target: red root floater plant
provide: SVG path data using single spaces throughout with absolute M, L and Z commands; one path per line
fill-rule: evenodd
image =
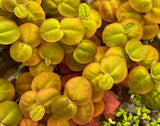
M 94 125 L 99 126 L 100 124 L 96 122 L 96 118 L 103 114 L 107 118 L 108 115 L 117 109 L 120 103 L 115 94 L 111 90 L 113 86 L 127 81 L 127 86 L 134 92 L 141 95 L 143 103 L 151 109 L 160 109 L 160 102 L 159 98 L 160 86 L 160 72 L 159 53 L 152 45 L 143 45 L 142 40 L 148 40 L 154 38 L 159 31 L 160 17 L 160 0 L 130 0 L 123 2 L 119 0 L 95 0 L 90 5 L 79 0 L 0 0 L 0 44 L 8 46 L 10 55 L 13 60 L 21 63 L 28 68 L 28 72 L 21 74 L 14 86 L 8 81 L 2 78 L 0 80 L 0 125 L 5 126 L 63 126 Z M 18 103 L 14 102 L 16 92 L 21 97 Z M 59 73 L 53 70 L 58 67 Z

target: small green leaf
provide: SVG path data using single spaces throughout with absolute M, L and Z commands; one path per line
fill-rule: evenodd
M 141 102 L 140 100 L 137 100 L 135 103 L 136 106 L 139 106 Z
M 79 12 L 82 18 L 86 18 L 89 17 L 90 13 L 90 9 L 88 5 L 85 3 L 81 3 L 83 4 L 80 4 L 79 8 Z
M 16 41 L 20 36 L 20 32 L 17 25 L 14 21 L 6 19 L 1 19 L 0 22 L 0 44 L 7 45 L 8 45 Z
M 125 33 L 128 33 L 132 31 L 135 27 L 135 23 L 131 22 L 125 25 L 123 30 L 124 30 Z
M 110 118 L 108 118 L 109 123 L 111 124 L 115 124 L 117 123 Z
M 126 120 L 131 121 L 133 117 L 132 113 L 129 113 L 128 119 Z
M 131 124 L 131 122 L 125 122 L 121 124 L 124 126 L 130 126 Z
M 20 76 L 20 73 L 18 71 L 18 73 L 16 73 L 15 77 L 16 79 L 17 81 Z
M 18 69 L 21 70 L 26 66 L 24 64 L 20 64 L 22 65 L 19 65 Z
M 128 92 L 129 95 L 133 94 L 133 92 L 134 91 L 130 90 Z
M 133 122 L 137 122 L 136 121 L 139 117 L 138 116 L 134 116 L 133 118 Z
M 46 66 L 50 66 L 51 62 L 51 59 L 45 59 L 45 62 Z
M 38 105 L 36 106 L 30 110 L 30 116 L 33 121 L 38 121 L 42 119 L 45 113 L 45 110 L 43 106 L 42 105 Z
M 143 113 L 142 118 L 143 120 L 147 119 L 147 114 L 145 113 Z
M 122 125 L 121 122 L 118 122 L 116 126 L 121 126 Z
M 122 114 L 122 112 L 117 112 L 116 115 L 116 117 L 120 117 Z
M 106 74 L 105 74 L 100 78 L 99 83 L 99 87 L 104 90 L 108 90 L 112 88 L 113 84 L 113 79 L 108 73 Z
M 24 18 L 28 16 L 28 10 L 25 5 L 21 4 L 17 5 L 14 9 L 14 14 L 19 18 Z
M 157 37 L 160 41 L 160 30 L 157 35 Z

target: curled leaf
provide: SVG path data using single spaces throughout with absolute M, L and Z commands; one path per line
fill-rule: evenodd
M 90 7 L 85 3 L 83 3 L 79 5 L 79 12 L 82 18 L 87 18 L 90 14 Z

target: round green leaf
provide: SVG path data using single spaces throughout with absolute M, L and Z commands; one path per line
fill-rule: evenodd
M 79 5 L 79 12 L 82 18 L 87 18 L 90 14 L 90 7 L 85 3 L 83 3 Z
M 129 2 L 132 8 L 137 11 L 140 12 L 149 12 L 152 8 L 152 0 L 129 0 Z
M 157 83 L 154 87 L 154 89 L 150 92 L 146 94 L 142 95 L 141 94 L 141 99 L 144 104 L 151 109 L 160 109 L 160 85 L 158 84 Z
M 20 24 L 19 29 L 21 34 L 19 39 L 20 41 L 29 45 L 33 47 L 37 47 L 41 42 L 40 32 L 40 28 L 36 25 L 32 23 L 25 23 L 21 25 Z
M 125 59 L 126 58 L 126 54 L 124 48 L 118 46 L 114 46 L 110 48 L 106 51 L 105 56 L 113 55 L 117 55 Z
M 135 92 L 136 93 L 141 94 L 145 94 L 153 90 L 154 86 L 155 85 L 153 80 L 151 76 L 148 72 L 148 71 L 145 67 L 141 66 L 136 66 L 138 67 L 133 68 L 129 74 L 128 77 L 128 84 L 131 90 Z
M 126 52 L 129 56 L 131 60 L 136 61 L 141 61 L 145 58 L 146 54 L 146 50 L 142 43 L 138 40 L 134 39 L 133 39 L 129 41 L 128 41 L 125 47 L 125 50 Z
M 32 53 L 32 47 L 26 44 L 22 43 L 18 41 L 14 43 L 13 43 L 10 48 L 10 54 L 13 59 L 18 62 L 23 62 L 27 60 L 31 57 Z
M 154 81 L 158 84 L 160 84 L 160 70 L 159 72 L 160 66 L 160 62 L 158 62 L 154 64 L 151 66 L 151 76 L 152 76 Z
M 96 24 L 96 22 L 92 20 L 88 19 L 89 20 L 85 19 L 81 19 L 82 23 L 83 23 L 84 29 L 85 35 L 84 33 L 84 38 L 88 38 L 92 37 L 95 33 L 97 29 Z
M 135 27 L 135 23 L 131 22 L 127 24 L 124 26 L 124 32 L 127 33 L 132 31 Z
M 69 45 L 73 45 L 79 43 L 82 39 L 84 35 L 84 28 L 83 24 L 80 19 L 74 18 L 64 18 L 61 22 L 62 29 L 64 33 L 64 34 L 61 40 L 64 44 Z
M 77 1 L 73 0 L 63 0 L 63 2 L 58 5 L 58 9 L 59 13 L 65 17 L 74 17 L 78 15 L 78 9 L 80 2 L 80 0 L 75 0 Z
M 73 117 L 73 121 L 77 123 L 75 124 L 83 125 L 90 122 L 93 116 L 94 112 L 94 108 L 93 103 L 88 103 L 87 105 L 83 106 L 78 106 L 76 115 Z
M 90 9 L 90 15 L 88 16 L 88 20 L 93 20 L 96 24 L 96 28 L 99 28 L 101 26 L 102 22 L 102 20 L 100 14 L 95 10 L 91 8 Z
M 98 82 L 100 78 L 101 78 L 103 74 L 101 70 L 100 65 L 98 62 L 93 62 L 91 63 L 85 67 L 85 69 L 83 71 L 82 76 L 86 78 L 88 80 L 89 80 L 93 87 L 97 89 L 98 87 L 99 89 L 99 85 Z
M 15 90 L 13 84 L 8 81 L 4 79 L 0 79 L 0 102 L 8 100 L 13 100 L 15 95 Z
M 41 24 L 40 28 L 40 32 L 42 39 L 43 39 L 48 42 L 55 42 L 60 40 L 63 36 L 63 30 L 62 32 L 60 24 L 58 20 L 53 18 L 49 18 L 51 19 L 47 19 Z
M 31 72 L 24 72 L 26 73 L 22 73 L 18 79 L 16 81 L 15 86 L 16 92 L 20 95 L 24 94 L 26 91 L 31 90 L 31 83 L 33 79 L 33 76 L 29 73 Z
M 106 74 L 102 75 L 102 76 L 99 81 L 99 87 L 104 90 L 108 90 L 112 88 L 113 84 L 113 79 L 109 74 Z
M 69 97 L 72 101 L 74 101 L 79 105 L 85 105 L 89 103 L 90 101 L 91 103 L 92 91 L 92 87 L 89 81 L 83 77 L 79 76 L 78 77 L 74 77 L 72 78 L 66 83 L 65 88 L 64 94 Z
M 34 107 L 38 105 L 38 103 L 36 101 L 36 96 L 37 92 L 35 91 L 30 90 L 30 91 L 25 92 L 21 97 L 19 103 L 19 107 L 21 111 L 21 114 L 22 112 L 23 116 L 28 117 L 30 117 L 29 111 Z
M 14 8 L 14 12 L 17 17 L 20 18 L 24 18 L 28 16 L 28 9 L 26 8 L 27 7 L 22 4 L 20 4 L 18 5 Z
M 53 88 L 46 88 L 42 89 L 37 93 L 36 98 L 37 103 L 42 105 L 45 109 L 45 113 L 51 113 L 51 104 L 53 100 L 55 97 L 60 95 L 60 93 L 57 89 Z
M 158 0 L 152 0 L 153 4 L 152 9 L 148 12 L 146 13 L 146 17 L 148 17 L 151 21 L 159 24 L 160 22 L 160 1 Z
M 42 105 L 38 105 L 34 107 L 30 110 L 29 114 L 30 112 L 30 116 L 33 121 L 38 121 L 42 119 L 45 113 L 45 110 L 43 106 Z
M 37 3 L 32 1 L 29 1 L 26 6 L 28 9 L 28 16 L 22 20 L 25 22 L 28 22 L 33 23 L 39 26 L 41 25 L 41 24 L 45 19 L 45 15 L 44 11 L 41 6 Z
M 108 22 L 115 22 L 116 20 L 116 12 L 119 7 L 121 3 L 121 0 L 105 0 L 101 1 L 101 2 L 99 6 L 99 10 L 98 8 L 100 14 L 103 19 L 104 20 Z
M 2 19 L 4 20 L 0 20 L 0 44 L 7 45 L 8 45 L 16 41 L 20 36 L 20 32 L 16 24 L 12 21 L 7 19 Z
M 104 43 L 108 46 L 110 47 L 117 46 L 124 46 L 127 41 L 127 36 L 124 34 L 122 28 L 123 30 L 123 26 L 119 23 L 113 23 L 108 25 L 107 25 L 104 30 L 102 34 L 102 38 Z
M 16 102 L 12 101 L 3 101 L 5 102 L 1 102 L 0 105 L 0 113 L 1 111 L 0 118 L 0 123 L 1 123 L 7 126 L 17 126 L 19 123 L 22 117 L 22 115 Z
M 32 90 L 37 91 L 38 91 L 44 88 L 51 87 L 57 89 L 59 92 L 61 89 L 61 81 L 59 76 L 58 75 L 58 74 L 48 71 L 44 72 L 42 72 L 35 76 L 35 77 L 32 82 L 31 86 Z
M 61 0 L 42 0 L 42 5 L 45 10 L 50 14 L 55 14 L 56 13 L 58 9 L 58 5 L 63 1 Z
M 68 97 L 64 96 L 58 96 L 54 98 L 52 103 L 51 108 L 53 116 L 54 117 L 56 118 L 69 120 L 70 119 L 76 114 L 77 110 L 77 106 L 74 102 L 70 101 L 70 99 Z
M 156 49 L 156 48 L 150 45 L 144 45 L 144 46 L 146 50 L 146 54 L 145 58 L 141 61 L 140 60 L 140 64 L 144 66 L 149 69 L 150 67 L 151 69 L 152 64 L 156 63 L 157 61 L 158 63 L 159 57 L 159 53 Z
M 121 56 L 115 55 L 110 55 L 102 59 L 101 64 L 101 69 L 104 73 L 108 74 L 106 73 L 110 74 L 114 81 L 114 83 L 118 83 L 122 81 L 126 78 L 128 71 L 126 64 L 126 63 L 125 59 L 120 57 Z
M 76 49 L 74 50 L 73 55 L 74 59 L 78 62 L 82 64 L 84 64 L 88 63 L 92 61 L 97 51 L 96 45 L 90 40 L 85 39 L 81 41 L 78 45 Z
M 39 56 L 39 52 L 38 48 L 32 48 L 32 54 L 30 58 L 24 62 L 22 63 L 26 66 L 34 66 L 38 64 L 41 60 L 41 57 Z
M 54 65 L 58 64 L 63 60 L 64 56 L 64 52 L 63 48 L 58 44 L 60 43 L 50 43 L 46 42 L 42 44 L 39 48 L 39 54 L 42 59 L 46 60 L 50 60 L 49 62 Z
M 142 13 L 138 12 L 133 9 L 132 8 L 127 0 L 126 2 L 122 3 L 116 12 L 116 16 L 119 22 L 123 21 L 124 20 L 129 18 L 133 18 L 139 21 L 142 21 L 143 18 Z
M 121 22 L 122 26 L 123 26 L 123 30 L 126 35 L 128 39 L 128 40 L 133 39 L 141 40 L 140 39 L 142 38 L 143 32 L 143 27 L 142 23 L 135 19 L 131 18 L 127 19 L 126 19 Z
M 12 13 L 14 12 L 14 8 L 18 5 L 21 4 L 26 5 L 28 2 L 28 0 L 2 0 L 4 7 L 6 10 Z

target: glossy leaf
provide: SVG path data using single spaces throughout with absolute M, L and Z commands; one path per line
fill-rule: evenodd
M 80 19 L 74 18 L 64 18 L 61 22 L 61 24 L 64 34 L 61 40 L 62 42 L 63 43 L 67 45 L 73 45 L 79 43 L 82 39 L 84 35 L 84 27 Z
M 123 30 L 123 26 L 119 23 L 113 23 L 108 25 L 107 25 L 104 30 L 102 34 L 102 38 L 104 43 L 108 46 L 110 47 L 117 46 L 122 46 L 120 47 L 124 46 L 127 41 L 127 36 L 123 33 L 122 28 Z
M 80 0 L 75 0 L 77 1 L 73 0 L 63 0 L 63 2 L 58 5 L 58 9 L 59 13 L 65 17 L 74 17 L 78 15 L 78 8 L 80 4 Z
M 142 43 L 139 41 L 135 39 L 131 39 L 133 40 L 129 40 L 126 45 L 125 48 L 126 53 L 128 54 L 131 60 L 136 61 L 141 61 L 145 58 L 146 54 L 146 50 Z
M 15 88 L 17 93 L 20 95 L 21 95 L 26 92 L 26 91 L 31 90 L 31 83 L 33 79 L 33 76 L 28 72 L 24 72 L 26 73 L 21 74 L 19 78 L 17 80 L 15 84 Z
M 58 9 L 58 5 L 60 4 L 62 0 L 42 0 L 42 5 L 45 10 L 50 14 L 55 14 L 56 13 Z
M 156 63 L 157 61 L 158 63 L 159 55 L 159 54 L 157 50 L 155 50 L 157 49 L 150 45 L 144 45 L 144 46 L 146 50 L 146 56 L 141 62 L 140 60 L 140 64 L 141 64 L 147 68 L 151 68 L 152 64 Z
M 87 105 L 83 106 L 78 106 L 76 115 L 73 117 L 73 121 L 80 125 L 83 125 L 89 122 L 90 122 L 91 118 L 92 119 L 94 112 L 94 108 L 93 103 L 88 103 Z
M 152 0 L 129 0 L 129 2 L 132 8 L 137 11 L 140 12 L 149 12 L 152 8 Z
M 153 80 L 151 76 L 148 72 L 148 71 L 145 67 L 141 66 L 136 66 L 138 67 L 133 68 L 129 74 L 128 77 L 128 84 L 131 90 L 135 92 L 136 93 L 141 94 L 145 94 L 153 90 L 154 86 L 155 85 Z
M 13 84 L 6 80 L 1 78 L 0 81 L 0 102 L 2 102 L 8 100 L 13 100 L 15 95 L 15 90 Z
M 93 87 L 98 89 L 99 88 L 99 84 L 98 83 L 99 79 L 103 76 L 103 74 L 100 67 L 100 64 L 96 62 L 94 62 L 90 63 L 89 65 L 87 65 L 83 71 L 82 76 L 85 77 L 88 81 L 89 79 L 89 81 L 92 85 Z
M 43 89 L 42 89 L 37 93 L 36 98 L 37 103 L 41 104 L 45 109 L 45 113 L 51 113 L 51 104 L 53 100 L 55 97 L 60 95 L 60 92 L 54 88 L 45 88 Z
M 104 76 L 103 74 L 99 81 L 99 87 L 104 90 L 108 90 L 112 88 L 113 84 L 113 82 L 114 82 L 112 77 L 108 74 L 104 74 Z
M 7 19 L 2 19 L 4 20 L 0 20 L 0 44 L 7 45 L 8 45 L 16 41 L 20 36 L 20 32 L 16 24 L 12 21 Z
M 82 18 L 87 18 L 90 14 L 90 7 L 85 3 L 83 3 L 79 5 L 79 12 Z
M 26 5 L 28 2 L 28 0 L 2 0 L 4 8 L 8 11 L 12 13 L 14 12 L 14 9 L 17 5 L 21 4 Z
M 77 110 L 77 106 L 74 102 L 70 101 L 70 99 L 68 97 L 64 96 L 58 96 L 54 98 L 52 103 L 51 108 L 53 116 L 54 117 L 60 119 L 64 119 L 68 120 L 70 119 L 76 114 Z
M 5 102 L 1 102 L 0 105 L 0 113 L 1 111 L 0 117 L 0 121 L 2 124 L 3 126 L 3 124 L 9 126 L 17 126 L 19 123 L 22 117 L 22 115 L 16 102 L 12 101 L 3 101 Z
M 24 18 L 28 16 L 28 9 L 26 8 L 27 7 L 22 4 L 20 4 L 18 5 L 14 8 L 14 12 L 17 17 L 20 18 Z
M 38 121 L 42 119 L 45 113 L 45 110 L 43 106 L 42 105 L 38 105 L 34 107 L 29 111 L 31 119 L 34 121 Z
M 51 62 L 51 64 L 55 65 L 58 64 L 63 60 L 64 56 L 64 52 L 63 48 L 58 44 L 60 43 L 46 43 L 48 42 L 44 43 L 39 47 L 39 54 L 41 58 L 45 60 L 49 59 Z
M 18 41 L 16 42 L 15 43 L 11 45 L 10 50 L 10 55 L 15 61 L 19 62 L 23 62 L 27 60 L 31 57 L 32 53 L 32 47 L 30 45 L 22 43 L 23 42 Z
M 20 41 L 29 45 L 33 47 L 35 47 L 39 46 L 39 45 L 41 42 L 40 32 L 40 28 L 36 25 L 32 23 L 25 23 L 19 26 L 20 32 L 21 34 L 19 39 Z
M 58 74 L 48 71 L 44 72 L 42 72 L 35 76 L 32 82 L 31 86 L 32 90 L 37 91 L 38 91 L 44 88 L 51 87 L 57 89 L 59 92 L 61 89 L 61 85 L 60 76 L 59 78 Z
M 63 31 L 61 30 L 61 26 L 58 20 L 54 18 L 49 18 L 51 19 L 47 19 L 41 24 L 40 28 L 40 32 L 42 39 L 43 39 L 48 42 L 55 42 L 60 40 L 63 36 Z
M 126 2 L 122 3 L 116 12 L 116 16 L 119 22 L 123 22 L 122 21 L 129 18 L 133 18 L 139 21 L 142 21 L 143 18 L 142 13 L 138 12 L 133 9 L 132 8 L 127 0 Z
M 97 51 L 96 44 L 95 46 L 94 42 L 91 41 L 86 39 L 83 39 L 79 44 L 75 50 L 73 52 L 73 56 L 76 61 L 82 64 L 84 64 L 88 63 L 92 61 Z
M 114 84 L 115 83 L 118 83 L 122 81 L 126 78 L 128 70 L 127 69 L 126 63 L 125 59 L 124 59 L 117 55 L 110 55 L 102 59 L 101 64 L 101 69 L 104 73 L 108 74 L 106 73 L 110 74 L 113 79 Z
M 89 81 L 83 77 L 79 76 L 78 77 L 74 77 L 67 82 L 65 86 L 64 94 L 69 97 L 72 101 L 76 102 L 77 104 L 83 106 L 81 105 L 85 105 L 89 103 L 90 101 L 91 103 L 92 91 L 92 87 Z
M 99 12 L 100 14 L 103 19 L 104 20 L 108 22 L 112 22 L 116 21 L 116 12 L 119 7 L 121 3 L 121 1 L 119 0 L 102 0 L 99 6 Z

